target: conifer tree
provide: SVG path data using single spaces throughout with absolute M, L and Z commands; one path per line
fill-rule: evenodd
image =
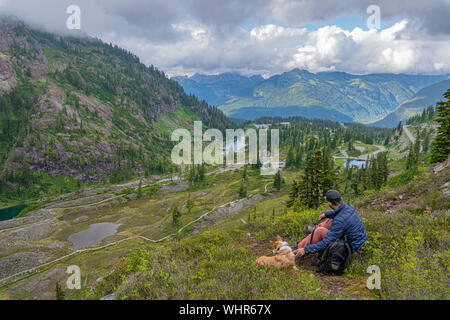
M 430 132 L 428 131 L 426 131 L 425 136 L 423 142 L 423 153 L 427 153 L 429 149 L 430 143 Z
M 247 195 L 247 191 L 246 187 L 245 182 L 246 181 L 242 180 L 238 191 L 239 197 L 240 198 L 245 198 Z
M 191 192 L 190 194 L 189 192 L 188 197 L 186 204 L 187 213 L 190 214 L 191 214 L 191 211 L 194 205 L 194 203 L 192 199 L 191 198 Z
M 172 222 L 174 225 L 178 225 L 180 221 L 179 222 L 181 215 L 181 213 L 179 211 L 177 206 L 175 205 L 173 209 L 172 210 Z
M 437 135 L 436 135 L 432 144 L 431 153 L 431 162 L 436 163 L 445 161 L 450 153 L 450 88 L 443 96 L 448 100 L 444 102 L 438 102 L 435 113 L 437 113 L 436 120 L 440 125 L 437 131 Z
M 299 193 L 299 182 L 295 180 L 294 180 L 290 189 L 289 194 L 289 198 L 286 203 L 286 206 L 290 208 L 291 207 L 292 207 L 295 201 L 298 197 Z
M 60 282 L 56 282 L 55 292 L 56 298 L 56 300 L 65 300 L 65 294 L 62 289 L 59 283 Z
M 281 175 L 280 170 L 278 170 L 274 177 L 274 187 L 275 187 L 277 191 L 279 191 L 281 187 L 281 183 L 282 179 Z
M 406 169 L 408 170 L 412 168 L 416 165 L 416 158 L 415 149 L 412 144 L 410 144 L 409 148 L 408 157 L 407 155 Z
M 140 179 L 138 188 L 137 197 L 138 199 L 142 197 L 142 179 Z
M 295 164 L 295 160 L 293 148 L 291 147 L 288 152 L 286 160 L 286 167 L 289 168 L 294 166 Z
M 325 192 L 334 186 L 336 179 L 336 174 L 327 156 L 323 157 L 322 153 L 319 149 L 308 162 L 306 166 L 303 174 L 299 182 L 294 185 L 290 193 L 290 200 L 288 201 L 288 205 L 293 205 L 297 199 L 305 206 L 311 208 L 317 208 L 322 203 Z

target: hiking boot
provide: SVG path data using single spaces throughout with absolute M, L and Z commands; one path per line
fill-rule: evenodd
M 314 231 L 315 227 L 316 226 L 307 226 L 307 232 L 312 233 Z

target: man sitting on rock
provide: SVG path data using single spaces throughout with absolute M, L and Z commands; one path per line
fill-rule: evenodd
M 307 253 L 314 253 L 321 252 L 332 242 L 344 236 L 347 236 L 347 242 L 353 253 L 359 251 L 368 240 L 366 233 L 366 229 L 356 210 L 352 205 L 344 203 L 342 198 L 339 192 L 335 190 L 328 190 L 325 195 L 325 199 L 332 210 L 326 212 L 320 215 L 318 220 L 327 219 L 315 227 L 308 226 L 308 231 L 312 233 L 295 246 L 293 251 L 297 259 Z

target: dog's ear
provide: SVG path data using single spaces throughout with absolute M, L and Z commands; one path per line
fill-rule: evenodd
M 282 239 L 278 234 L 277 237 L 277 241 L 282 241 Z

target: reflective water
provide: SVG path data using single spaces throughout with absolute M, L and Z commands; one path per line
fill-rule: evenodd
M 11 219 L 18 215 L 21 211 L 27 207 L 28 206 L 18 206 L 2 209 L 0 209 L 0 221 L 3 221 Z
M 73 243 L 72 249 L 75 250 L 83 249 L 87 247 L 93 246 L 99 243 L 104 239 L 115 234 L 117 230 L 121 224 L 112 223 L 106 222 L 108 223 L 103 223 L 91 224 L 89 228 L 85 230 L 73 234 L 69 236 L 68 240 Z

